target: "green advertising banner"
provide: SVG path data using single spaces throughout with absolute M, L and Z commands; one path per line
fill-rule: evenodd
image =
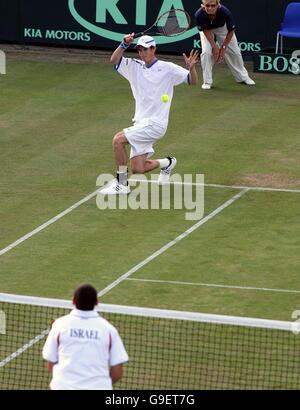
M 123 38 L 124 34 L 141 31 L 153 24 L 159 15 L 173 8 L 185 9 L 191 16 L 192 23 L 190 29 L 184 33 L 175 37 L 156 36 L 156 41 L 161 52 L 179 53 L 187 51 L 193 48 L 200 49 L 199 33 L 195 24 L 194 15 L 196 11 L 200 6 L 202 0 L 57 0 L 0 0 L 0 41 L 37 44 L 52 44 L 65 46 L 88 47 L 96 47 L 110 49 L 114 49 Z M 233 12 L 236 23 L 236 31 L 241 51 L 246 55 L 252 55 L 263 50 L 267 47 L 274 47 L 276 39 L 276 34 L 282 20 L 284 12 L 289 0 L 253 0 L 249 3 L 239 0 L 225 0 L 221 2 Z M 300 44 L 291 39 L 288 46 L 300 49 Z
M 294 51 L 289 54 L 262 53 L 254 54 L 254 71 L 257 72 L 270 73 L 281 74 L 300 75 L 300 49 Z

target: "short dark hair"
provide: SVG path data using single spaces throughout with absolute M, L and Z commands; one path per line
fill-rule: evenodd
M 73 302 L 76 308 L 84 311 L 93 310 L 94 308 L 98 303 L 97 295 L 97 291 L 92 285 L 88 284 L 81 284 L 75 291 L 73 297 Z

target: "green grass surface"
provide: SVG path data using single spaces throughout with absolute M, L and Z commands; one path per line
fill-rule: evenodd
M 10 61 L 6 75 L 1 77 L 0 111 L 1 131 L 0 219 L 1 223 L 0 248 L 5 247 L 95 190 L 96 177 L 101 173 L 114 172 L 111 145 L 112 136 L 120 129 L 129 125 L 133 110 L 133 102 L 127 81 L 117 74 L 109 64 L 75 64 L 23 61 Z M 215 74 L 215 88 L 207 93 L 198 87 L 178 86 L 176 90 L 170 117 L 170 125 L 166 137 L 156 145 L 157 157 L 172 154 L 178 157 L 177 173 L 204 173 L 206 183 L 237 184 L 296 189 L 300 187 L 298 120 L 300 83 L 298 77 L 254 75 L 257 84 L 254 88 L 236 84 L 225 67 L 218 67 Z M 100 290 L 194 224 L 184 218 L 184 210 L 121 210 L 99 211 L 93 199 L 0 258 L 1 292 L 68 298 L 77 284 L 89 280 Z M 186 282 L 300 290 L 299 276 L 299 194 L 280 192 L 249 192 L 244 196 L 202 227 L 134 274 L 133 278 Z M 204 287 L 184 285 L 126 281 L 103 297 L 104 302 L 174 308 L 181 310 L 204 311 L 273 318 L 287 319 L 298 306 L 296 294 Z M 205 188 L 205 215 L 209 214 L 237 192 L 229 189 Z
M 8 60 L 7 75 L 0 77 L 0 251 L 95 190 L 97 175 L 114 172 L 111 143 L 114 133 L 130 125 L 134 106 L 128 83 L 107 64 L 89 64 Z M 100 301 L 108 303 L 284 320 L 290 320 L 292 312 L 300 308 L 299 250 L 300 210 L 300 192 L 249 191 L 215 217 L 141 268 L 102 297 Z M 204 174 L 206 183 L 260 187 L 300 189 L 299 101 L 300 85 L 298 76 L 286 76 L 253 74 L 257 84 L 254 88 L 236 84 L 225 66 L 218 66 L 215 73 L 215 88 L 208 92 L 198 87 L 180 86 L 176 88 L 167 135 L 155 146 L 158 159 L 172 153 L 179 160 L 175 171 L 181 174 Z M 82 282 L 92 282 L 100 291 L 196 223 L 185 219 L 185 210 L 98 210 L 95 197 L 69 214 L 0 257 L 0 292 L 69 299 L 75 287 Z M 205 213 L 206 217 L 240 191 L 231 188 L 205 187 Z M 251 388 L 251 383 L 243 384 L 248 375 L 231 372 L 239 347 L 232 347 L 227 377 L 233 384 L 218 384 L 219 388 Z M 20 333 L 22 340 L 12 340 L 9 349 L 1 352 L 1 359 L 43 330 L 29 327 L 29 334 Z M 16 379 L 23 378 L 22 362 L 32 363 L 25 353 L 11 365 Z M 133 378 L 131 388 L 144 387 L 138 383 L 146 378 L 137 368 L 128 366 L 128 375 Z M 209 370 L 209 379 L 221 373 L 208 358 L 195 358 Z M 133 367 L 146 354 L 128 344 Z M 259 380 L 261 358 L 255 357 L 254 380 Z M 280 388 L 299 386 L 292 381 L 268 385 Z M 158 382 L 164 371 L 151 374 L 149 368 L 147 377 Z M 34 346 L 33 355 L 40 354 L 41 344 Z M 194 387 L 206 387 L 205 380 L 199 380 Z M 174 387 L 172 380 L 164 379 L 164 386 Z M 222 335 L 218 335 L 215 343 L 222 347 Z M 41 364 L 33 365 L 37 375 L 41 370 Z M 157 360 L 166 354 L 161 346 Z M 229 364 L 221 359 L 218 366 L 225 367 Z M 203 336 L 199 343 L 212 343 Z M 145 343 L 142 332 L 140 346 Z M 116 324 L 122 331 L 122 322 Z M 294 361 L 294 350 L 290 354 Z

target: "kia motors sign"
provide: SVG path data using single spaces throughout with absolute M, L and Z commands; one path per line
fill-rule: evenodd
M 160 52 L 180 53 L 188 51 L 193 48 L 200 49 L 201 45 L 194 17 L 196 10 L 200 7 L 201 1 L 185 0 L 61 0 L 9 0 L 0 0 L 0 41 L 36 44 L 50 44 L 81 47 L 97 47 L 107 49 L 114 49 L 126 34 L 133 32 L 141 32 L 153 24 L 159 15 L 173 8 L 185 9 L 190 15 L 192 22 L 190 29 L 178 36 L 168 37 L 162 35 L 155 38 Z M 284 12 L 289 0 L 252 0 L 251 4 L 243 1 L 231 0 L 222 0 L 222 4 L 228 7 L 232 12 L 236 21 L 236 31 L 241 51 L 245 55 L 251 55 L 275 44 L 277 31 L 283 18 Z M 288 48 L 299 49 L 300 45 L 292 44 Z

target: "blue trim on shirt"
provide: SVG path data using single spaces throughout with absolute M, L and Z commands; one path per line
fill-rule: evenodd
M 148 65 L 146 63 L 145 66 L 147 68 L 151 68 L 154 64 L 158 62 L 158 60 L 157 58 L 154 62 Z
M 199 31 L 208 30 L 216 28 L 222 27 L 226 24 L 228 31 L 233 31 L 235 28 L 235 22 L 232 14 L 230 10 L 222 5 L 218 9 L 215 18 L 211 20 L 203 7 L 197 10 L 195 14 L 196 23 Z
M 123 56 L 122 56 L 119 61 L 118 64 L 114 65 L 115 70 L 118 71 L 119 68 L 122 60 L 123 58 Z
M 141 61 L 136 59 L 133 59 L 134 62 L 142 66 L 143 65 Z

